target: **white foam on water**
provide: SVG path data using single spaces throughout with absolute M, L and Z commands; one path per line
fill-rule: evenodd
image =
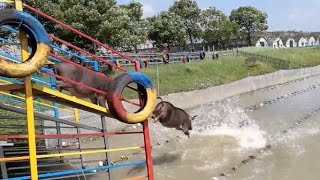
M 220 135 L 229 136 L 235 138 L 241 148 L 261 148 L 267 145 L 267 140 L 265 132 L 261 130 L 254 120 L 248 117 L 244 110 L 237 106 L 231 105 L 229 104 L 213 103 L 211 104 L 204 105 L 199 108 L 194 110 L 191 114 L 199 114 L 195 121 L 194 119 L 193 126 L 193 133 L 203 136 L 213 136 Z
M 213 131 L 208 131 L 203 134 L 204 135 L 208 136 L 208 135 L 212 136 L 213 135 L 220 135 L 229 136 L 235 138 L 240 146 L 243 148 L 261 148 L 266 146 L 267 142 L 266 138 L 265 137 L 265 133 L 260 130 L 258 126 L 253 126 L 240 129 L 227 126 L 223 125 L 223 126 L 213 129 L 211 130 Z

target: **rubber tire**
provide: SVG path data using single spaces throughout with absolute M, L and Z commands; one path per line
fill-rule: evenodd
M 25 12 L 19 11 L 12 9 L 4 9 L 0 11 L 0 25 L 9 25 L 20 26 L 21 30 L 25 31 L 26 34 L 29 38 L 31 43 L 32 51 L 30 55 L 27 60 L 20 64 L 10 62 L 0 59 L 0 76 L 3 76 L 15 78 L 19 78 L 28 76 L 34 73 L 44 65 L 45 65 L 47 61 L 50 48 L 50 41 L 47 32 L 43 26 L 36 18 Z
M 140 67 L 141 69 L 145 68 L 145 65 L 143 60 L 139 60 Z
M 126 123 L 131 124 L 139 123 L 145 121 L 152 113 L 156 105 L 157 96 L 151 80 L 149 77 L 140 72 L 126 72 L 128 73 L 123 73 L 115 78 L 110 84 L 107 97 L 107 102 L 110 112 L 114 117 L 122 122 Z M 125 87 L 131 83 L 138 83 L 138 91 L 141 93 L 142 105 L 139 110 L 133 113 L 127 112 L 123 106 L 121 99 L 121 95 Z
M 147 68 L 149 64 L 149 61 L 145 59 L 144 61 L 143 59 L 143 61 L 145 68 Z
M 186 63 L 186 56 L 182 56 L 182 58 L 181 58 L 183 63 Z
M 186 62 L 189 63 L 190 63 L 190 58 L 189 54 L 186 58 Z

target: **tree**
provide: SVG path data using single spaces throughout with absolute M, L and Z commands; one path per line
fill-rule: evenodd
M 131 18 L 128 10 L 124 8 L 120 8 L 117 4 L 115 0 L 45 0 L 25 0 L 26 3 L 31 5 L 69 25 L 97 39 L 102 42 L 115 47 L 118 47 L 122 45 L 124 39 L 130 36 L 128 28 Z M 44 19 L 38 19 L 42 22 L 49 33 L 53 33 L 63 39 L 88 50 L 94 50 L 94 46 L 87 41 L 69 31 L 62 28 L 58 25 L 56 25 Z
M 234 21 L 230 21 L 229 19 L 223 12 L 216 9 L 212 7 L 202 11 L 201 16 L 201 25 L 203 29 L 203 38 L 207 43 L 211 45 L 216 45 L 214 46 L 225 48 L 226 44 L 228 44 L 233 40 L 235 40 L 238 34 L 238 26 Z
M 262 12 L 257 9 L 253 7 L 248 6 L 246 7 L 241 7 L 232 11 L 230 16 L 230 20 L 235 22 L 239 25 L 241 32 L 245 34 L 246 36 L 247 41 L 250 46 L 252 45 L 252 36 L 256 33 L 262 32 L 268 29 L 267 22 L 267 14 L 263 12 Z
M 201 11 L 197 4 L 198 3 L 194 0 L 178 0 L 174 2 L 174 3 L 169 9 L 170 12 L 174 12 L 176 15 L 180 16 L 184 26 L 187 35 L 191 44 L 191 47 L 194 48 L 194 41 L 193 43 L 194 38 L 198 38 L 200 36 L 201 30 L 199 26 L 200 13 Z
M 154 40 L 158 48 L 162 48 L 164 44 L 165 45 L 167 46 L 169 53 L 170 51 L 170 47 L 173 46 L 177 44 L 181 45 L 185 45 L 185 36 L 184 38 L 185 32 L 182 22 L 179 16 L 175 15 L 175 13 L 171 12 L 161 12 L 160 15 L 149 18 L 148 19 L 148 35 L 151 40 Z
M 147 39 L 146 22 L 147 21 L 142 19 L 143 12 L 142 8 L 142 4 L 138 2 L 132 2 L 126 5 L 122 5 L 119 7 L 125 9 L 128 16 L 129 16 L 130 20 L 127 25 L 126 28 L 128 31 L 128 36 L 129 37 L 123 38 L 127 40 L 124 40 L 125 45 L 133 46 L 136 52 L 137 52 L 137 45 L 140 44 L 144 43 Z

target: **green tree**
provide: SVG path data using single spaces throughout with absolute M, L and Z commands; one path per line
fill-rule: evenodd
M 255 33 L 259 33 L 264 31 L 268 29 L 267 22 L 267 14 L 253 7 L 248 6 L 246 7 L 241 7 L 232 11 L 230 16 L 230 20 L 235 22 L 239 25 L 241 32 L 245 34 L 246 36 L 246 40 L 251 47 L 252 43 L 252 37 Z
M 185 31 L 183 27 L 183 24 L 179 16 L 178 17 L 175 13 L 169 12 L 161 12 L 160 15 L 149 18 L 148 19 L 148 35 L 151 40 L 154 40 L 157 47 L 161 49 L 164 45 L 167 47 L 169 52 L 170 52 L 170 47 L 171 47 L 178 44 L 180 45 L 184 45 L 186 44 L 185 39 Z
M 136 52 L 137 50 L 137 45 L 143 43 L 147 40 L 146 21 L 147 20 L 142 19 L 143 12 L 142 8 L 142 4 L 138 2 L 132 2 L 126 5 L 121 5 L 120 8 L 123 8 L 126 12 L 130 19 L 127 23 L 126 27 L 124 28 L 128 31 L 127 35 L 129 36 L 123 38 L 123 43 L 126 45 L 133 46 Z
M 201 26 L 203 29 L 203 38 L 208 44 L 218 46 L 216 47 L 226 48 L 226 44 L 230 43 L 231 41 L 235 40 L 238 34 L 238 26 L 234 21 L 230 21 L 228 17 L 221 11 L 218 10 L 213 7 L 211 7 L 201 12 Z
M 97 39 L 102 42 L 110 45 L 114 47 L 118 47 L 124 45 L 123 40 L 128 42 L 127 38 L 130 36 L 129 24 L 131 21 L 131 16 L 135 16 L 136 14 L 126 8 L 122 8 L 118 6 L 115 0 L 25 0 L 26 3 L 35 7 L 69 25 Z M 63 39 L 73 43 L 76 45 L 89 50 L 94 50 L 93 44 L 70 32 L 44 19 L 39 19 L 45 26 L 49 33 L 53 33 Z
M 169 9 L 170 12 L 173 12 L 179 16 L 180 16 L 184 26 L 186 34 L 189 39 L 192 48 L 194 48 L 194 38 L 196 38 L 200 37 L 201 31 L 200 27 L 199 26 L 200 13 L 201 11 L 197 4 L 198 3 L 194 0 L 178 0 L 174 2 L 174 3 Z

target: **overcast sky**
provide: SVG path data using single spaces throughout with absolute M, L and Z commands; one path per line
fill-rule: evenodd
M 292 30 L 315 31 L 320 31 L 320 20 L 319 16 L 320 6 L 320 0 L 196 0 L 200 8 L 204 9 L 208 7 L 213 6 L 221 10 L 228 15 L 230 14 L 231 10 L 239 7 L 248 5 L 253 6 L 267 13 L 268 15 L 268 19 L 269 31 L 284 30 Z M 145 17 L 151 16 L 156 14 L 161 11 L 166 10 L 173 4 L 174 0 L 135 0 L 143 4 L 144 16 Z M 118 3 L 127 3 L 133 0 L 117 0 Z

